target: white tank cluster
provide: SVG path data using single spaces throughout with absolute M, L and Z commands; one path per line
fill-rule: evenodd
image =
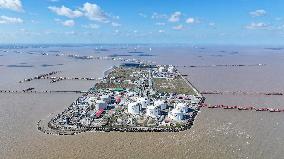
M 173 73 L 176 71 L 175 67 L 171 65 L 167 65 L 163 66 L 160 66 L 158 69 L 159 72 L 162 73 L 164 72 Z
M 187 112 L 188 114 L 189 108 L 189 106 L 185 103 L 179 103 L 177 104 L 176 104 L 175 108 L 169 112 L 169 115 L 168 115 L 170 119 L 172 119 L 174 121 L 179 121 L 184 120 L 184 116 Z

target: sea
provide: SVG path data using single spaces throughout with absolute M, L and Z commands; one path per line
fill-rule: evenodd
M 80 96 L 80 94 L 68 93 L 0 93 L 0 158 L 7 159 L 25 158 L 30 159 L 65 158 L 170 158 L 225 159 L 279 159 L 284 158 L 284 113 L 260 112 L 202 108 L 198 114 L 191 129 L 182 132 L 144 133 L 118 132 L 88 132 L 70 136 L 47 135 L 37 130 L 37 122 L 52 117 L 61 112 Z M 158 64 L 174 64 L 182 74 L 186 74 L 188 78 L 199 91 L 224 91 L 259 92 L 284 92 L 284 48 L 264 46 L 242 46 L 204 45 L 204 46 L 180 44 L 163 45 L 137 44 L 128 45 L 124 44 L 100 44 L 48 45 L 34 44 L 36 45 L 0 45 L 0 90 L 16 90 L 20 91 L 32 87 L 35 91 L 87 90 L 94 85 L 96 81 L 76 80 L 64 80 L 53 83 L 48 79 L 35 80 L 20 83 L 19 81 L 54 71 L 61 71 L 53 76 L 61 77 L 76 77 L 101 78 L 106 70 L 115 65 L 119 65 L 125 61 L 102 58 L 109 56 L 124 59 L 137 59 Z M 207 104 L 218 104 L 275 108 L 284 109 L 284 96 L 245 95 L 241 94 L 235 95 L 205 95 Z M 93 59 L 77 58 L 91 55 Z

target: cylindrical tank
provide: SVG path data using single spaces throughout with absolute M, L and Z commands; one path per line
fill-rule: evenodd
M 128 106 L 128 112 L 131 114 L 139 114 L 140 113 L 140 109 L 141 109 L 139 104 L 136 102 L 132 103 L 129 103 Z
M 183 113 L 187 113 L 189 108 L 186 103 L 178 103 L 176 106 L 177 109 L 181 109 L 179 110 Z
M 138 101 L 141 105 L 143 109 L 144 107 L 144 109 L 150 104 L 150 100 L 149 99 L 145 97 L 146 98 L 139 98 Z
M 167 104 L 162 100 L 156 100 L 158 101 L 154 101 L 154 105 L 158 107 L 160 107 L 161 110 L 165 110 L 167 108 Z

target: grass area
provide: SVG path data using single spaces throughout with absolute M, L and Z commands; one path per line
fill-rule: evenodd
M 133 84 L 129 84 L 129 82 L 123 82 L 126 80 L 131 80 L 132 82 L 138 80 L 139 80 L 140 77 L 136 74 L 133 72 L 141 71 L 141 69 L 131 68 L 123 68 L 119 67 L 117 68 L 116 68 L 109 73 L 107 77 L 108 77 L 108 81 L 106 83 L 102 83 L 102 82 L 96 84 L 96 88 L 98 89 L 115 88 L 127 88 L 131 89 L 135 88 L 135 85 Z M 114 82 L 109 80 L 114 80 L 119 81 L 121 82 Z
M 116 68 L 116 69 L 112 71 L 109 75 L 109 77 L 113 77 L 117 79 L 126 79 L 133 80 L 137 80 L 140 78 L 137 76 L 133 76 L 131 78 L 131 74 L 132 76 L 135 71 L 136 72 L 142 71 L 141 69 L 133 68 Z
M 158 78 L 153 79 L 154 81 L 154 89 L 159 92 L 171 93 L 184 94 L 190 95 L 194 95 L 196 94 L 192 88 L 193 87 L 190 87 L 182 77 L 178 76 L 178 77 L 174 79 L 170 79 Z
M 116 68 L 116 69 L 112 71 L 109 75 L 110 77 L 121 78 L 125 78 L 129 77 L 132 73 L 133 71 L 129 69 Z

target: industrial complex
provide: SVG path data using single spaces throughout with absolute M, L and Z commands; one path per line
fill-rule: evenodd
M 164 131 L 180 131 L 185 130 L 191 127 L 200 107 L 204 101 L 204 97 L 190 84 L 190 82 L 181 75 L 173 65 L 152 65 L 128 63 L 117 67 L 115 66 L 106 72 L 104 77 L 93 87 L 86 93 L 75 101 L 66 109 L 61 113 L 52 118 L 48 123 L 48 128 L 44 128 L 39 125 L 39 130 L 48 133 L 63 135 L 68 134 L 75 134 L 87 131 L 127 131 L 134 132 L 155 131 L 159 132 Z

